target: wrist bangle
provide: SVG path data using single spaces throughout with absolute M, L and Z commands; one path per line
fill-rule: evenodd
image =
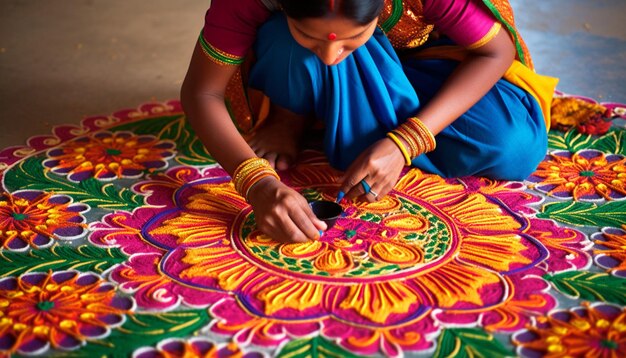
M 396 129 L 392 131 L 395 136 L 399 139 L 403 140 L 404 142 L 408 144 L 408 148 L 406 148 L 408 153 L 411 158 L 416 157 L 420 152 L 419 146 L 413 138 L 405 133 L 404 131 Z
M 247 202 L 249 193 L 252 188 L 256 184 L 263 179 L 269 177 L 273 177 L 277 179 L 278 180 L 280 180 L 278 176 L 274 173 L 266 172 L 260 174 L 251 180 L 245 189 L 244 196 Z
M 407 122 L 407 124 L 411 125 L 420 133 L 420 137 L 425 141 L 427 146 L 426 151 L 433 151 L 436 147 L 436 141 L 432 133 L 424 124 L 420 119 L 416 117 L 411 117 Z
M 387 135 L 397 146 L 400 150 L 405 160 L 405 165 L 410 166 L 411 164 L 411 158 L 405 147 L 401 142 L 396 136 L 393 132 L 388 132 Z
M 279 180 L 280 180 L 279 176 L 266 159 L 254 157 L 246 160 L 237 166 L 232 176 L 232 180 L 236 191 L 247 200 L 247 198 L 250 188 L 259 181 L 265 177 L 272 176 Z

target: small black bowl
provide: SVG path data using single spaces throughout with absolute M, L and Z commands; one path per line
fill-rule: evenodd
M 327 224 L 328 229 L 335 225 L 336 220 L 340 217 L 343 212 L 341 205 L 331 201 L 315 201 L 308 203 L 316 217 Z

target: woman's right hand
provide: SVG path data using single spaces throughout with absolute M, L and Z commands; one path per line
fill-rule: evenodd
M 305 242 L 320 238 L 320 232 L 327 229 L 326 224 L 315 217 L 305 198 L 297 192 L 274 178 L 269 177 L 260 180 L 251 187 L 248 194 L 248 200 L 253 208 L 258 229 L 275 240 L 282 242 Z

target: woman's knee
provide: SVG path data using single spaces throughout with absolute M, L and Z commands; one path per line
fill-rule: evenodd
M 517 134 L 510 136 L 498 134 L 499 140 L 498 149 L 492 164 L 488 170 L 488 176 L 496 179 L 507 180 L 521 180 L 525 179 L 534 172 L 538 165 L 545 157 L 547 150 L 547 135 L 545 133 L 522 135 Z
M 497 115 L 498 121 L 490 126 L 491 135 L 482 138 L 492 150 L 493 159 L 488 171 L 488 176 L 498 179 L 507 180 L 522 180 L 527 178 L 536 168 L 546 155 L 547 149 L 547 131 L 540 106 L 533 97 L 521 89 L 505 81 L 500 81 L 490 93 L 494 103 L 504 103 Z

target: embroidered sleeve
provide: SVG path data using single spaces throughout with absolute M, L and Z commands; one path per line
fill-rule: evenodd
M 451 38 L 456 43 L 467 48 L 472 49 L 482 46 L 488 42 L 496 36 L 501 28 L 500 24 L 482 2 L 481 0 L 424 0 L 424 17 L 430 22 L 434 23 L 437 30 Z
M 265 22 L 271 13 L 261 0 L 212 0 L 210 8 L 206 12 L 204 27 L 199 37 L 199 42 L 205 54 L 212 60 L 219 64 L 236 65 L 241 64 L 255 40 L 258 27 Z

